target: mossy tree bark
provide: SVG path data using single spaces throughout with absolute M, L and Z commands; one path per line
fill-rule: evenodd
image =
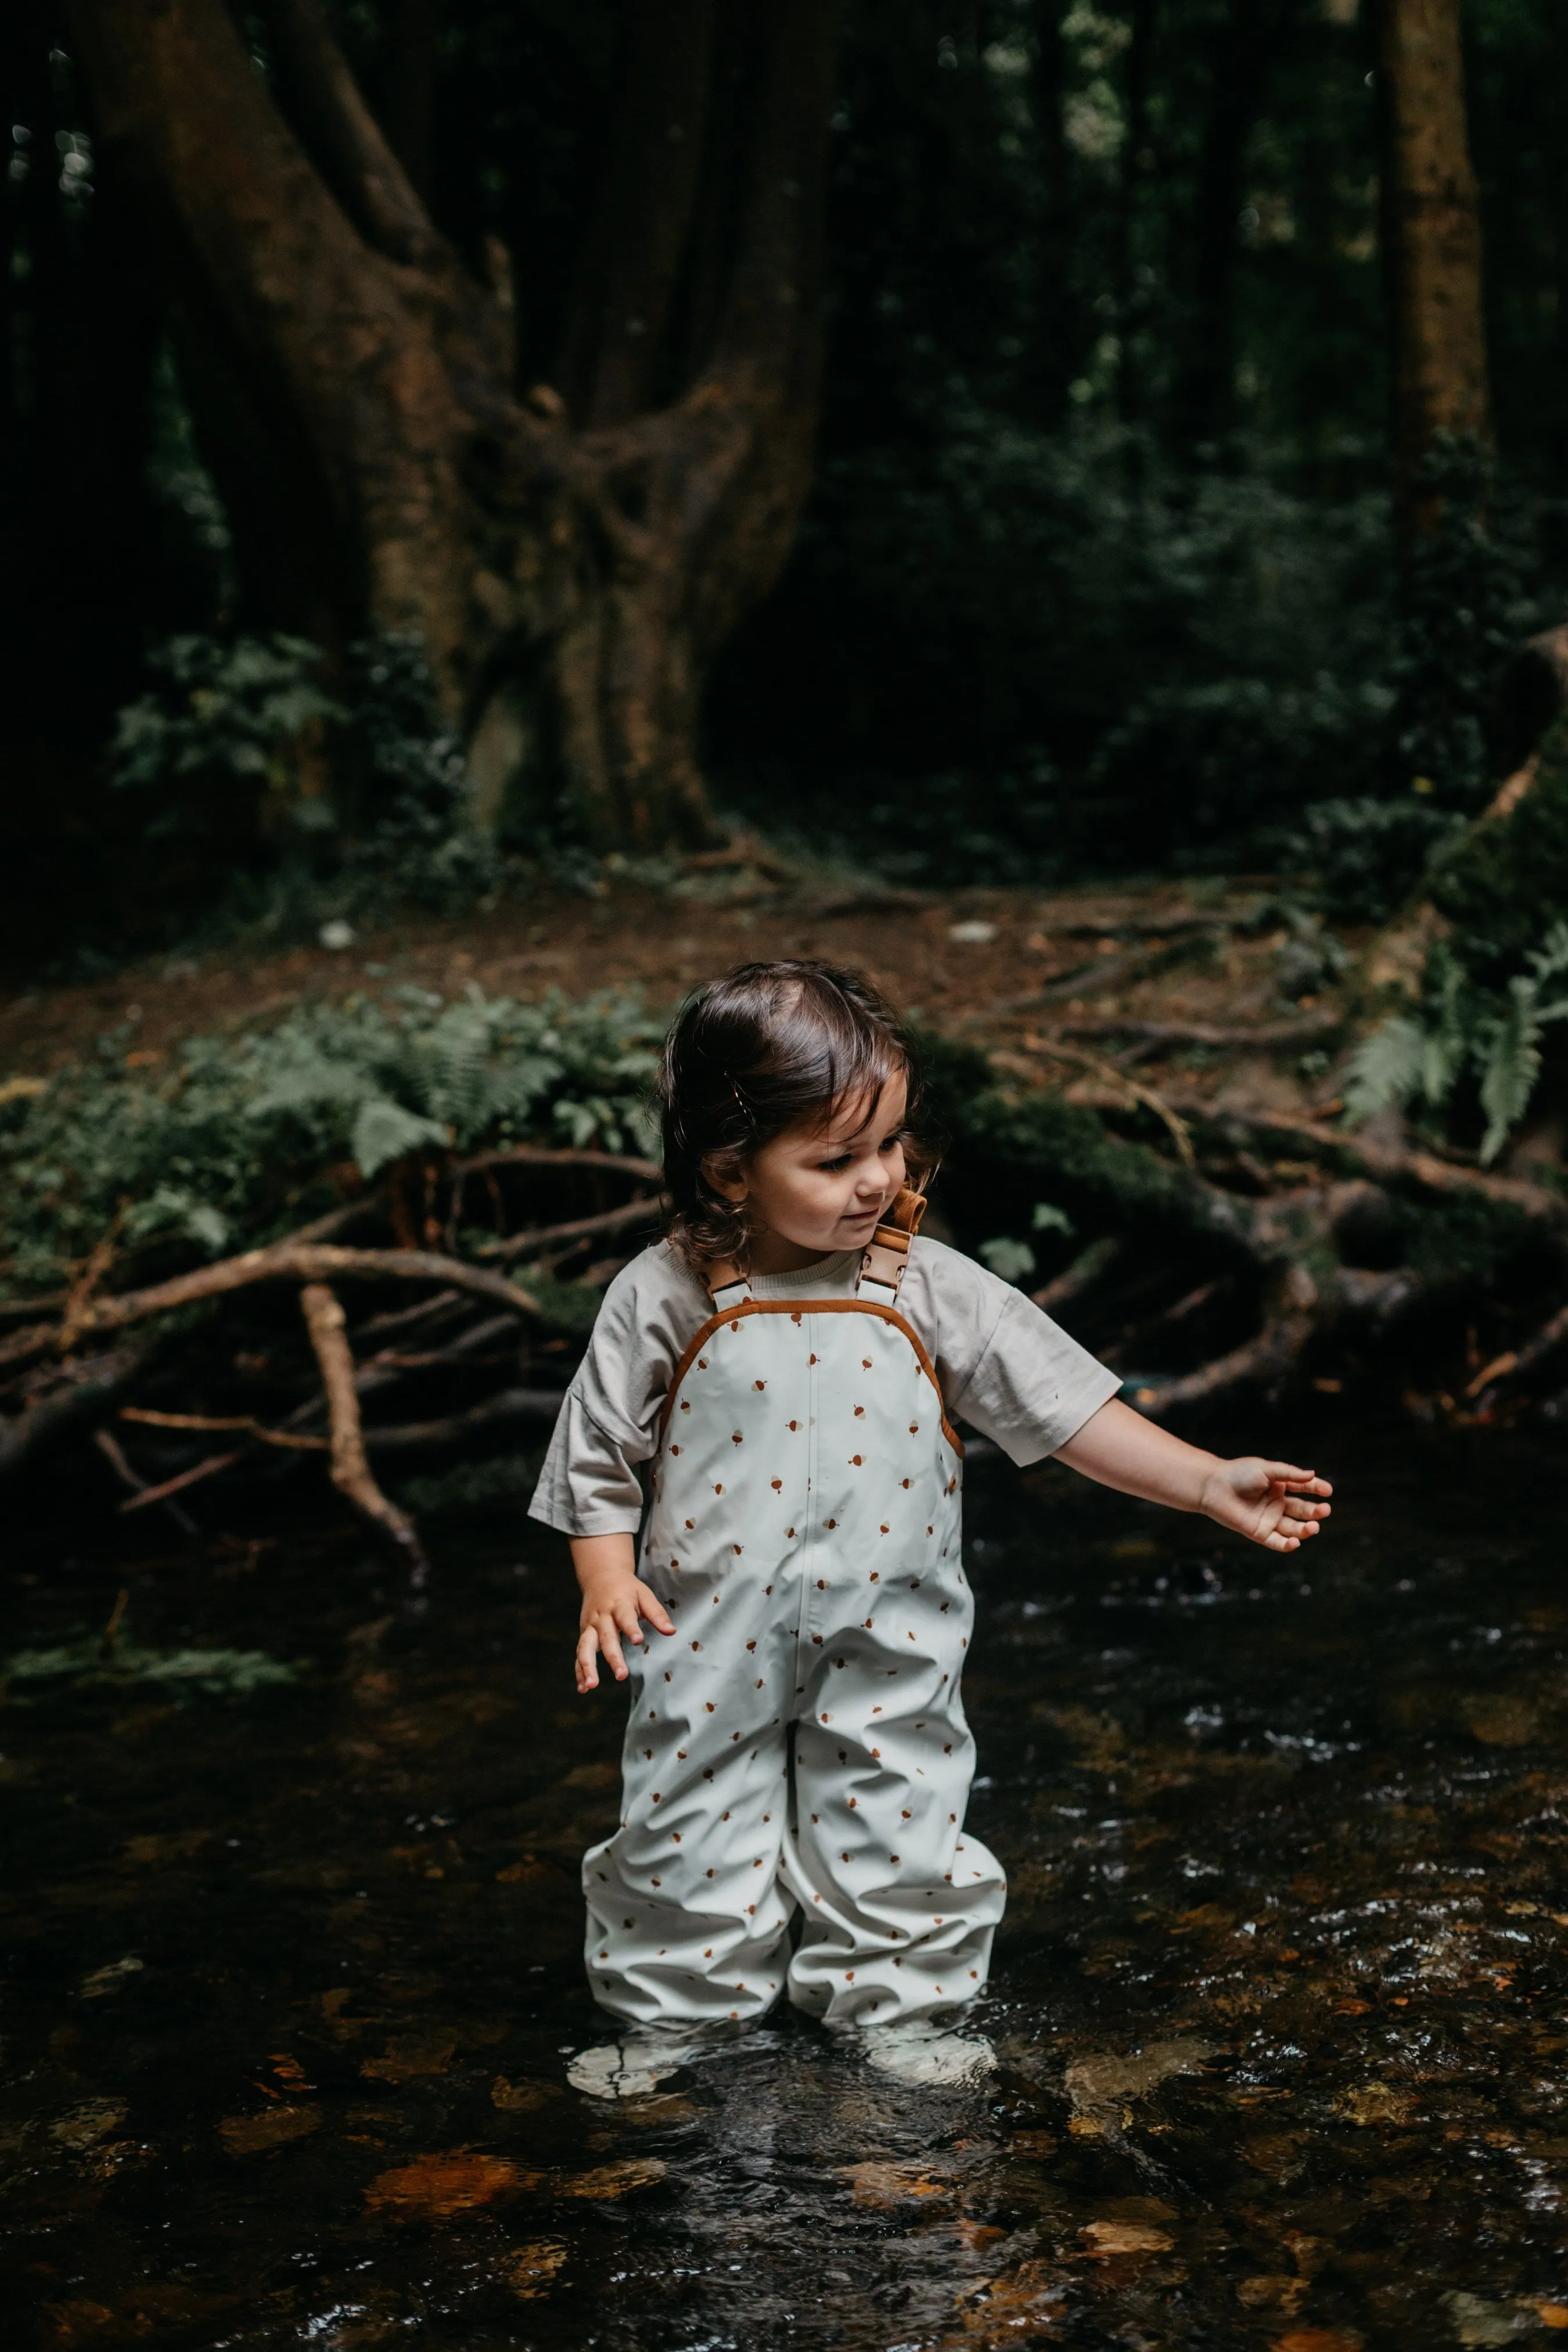
M 574 797 L 595 843 L 651 848 L 701 838 L 710 826 L 694 741 L 703 677 L 720 644 L 782 568 L 809 480 L 821 358 L 820 255 L 837 0 L 628 0 L 597 219 L 589 231 L 562 388 L 515 385 L 508 257 L 498 247 L 481 285 L 434 225 L 405 166 L 369 109 L 314 0 L 267 0 L 276 82 L 263 81 L 223 0 L 68 0 L 106 139 L 157 195 L 195 291 L 243 364 L 292 487 L 279 500 L 317 518 L 307 561 L 342 622 L 420 631 L 452 716 L 492 772 L 522 762 Z
M 1406 546 L 1434 525 L 1419 480 L 1422 462 L 1442 434 L 1490 445 L 1491 421 L 1481 290 L 1482 252 L 1477 187 L 1468 143 L 1459 0 L 1373 0 L 1382 172 L 1382 237 L 1388 289 L 1395 483 L 1401 536 Z

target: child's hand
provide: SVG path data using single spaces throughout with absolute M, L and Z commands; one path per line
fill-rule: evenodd
M 1331 1515 L 1330 1503 L 1308 1498 L 1332 1495 L 1331 1485 L 1310 1471 L 1252 1456 L 1217 1463 L 1205 1477 L 1198 1507 L 1214 1521 L 1275 1552 L 1291 1553 L 1318 1531 L 1318 1523 Z
M 641 1621 L 646 1618 L 661 1633 L 672 1635 L 676 1629 L 659 1600 L 635 1574 L 635 1547 L 630 1535 L 573 1539 L 572 1552 L 583 1595 L 575 1662 L 576 1687 L 580 1695 L 596 1689 L 599 1680 L 596 1660 L 602 1654 L 617 1681 L 626 1679 L 628 1672 L 621 1639 L 639 1647 L 644 1640 Z

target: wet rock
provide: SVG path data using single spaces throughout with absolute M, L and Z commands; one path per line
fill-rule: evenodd
M 323 2118 L 321 2107 L 311 2105 L 273 2106 L 255 2116 L 225 2119 L 218 2126 L 219 2135 L 228 2154 L 237 2157 L 270 2152 L 316 2133 Z
M 500 2275 L 515 2295 L 523 2300 L 534 2299 L 548 2292 L 567 2260 L 568 2249 L 561 2240 L 542 2239 L 517 2247 L 502 2257 L 497 2266 Z
M 540 2184 L 543 2175 L 526 2171 L 504 2159 L 466 2148 L 423 2157 L 378 2175 L 364 2190 L 370 2210 L 404 2221 L 437 2221 L 491 2204 Z
M 1167 2231 L 1150 2225 L 1132 2222 L 1099 2221 L 1086 2225 L 1079 2232 L 1091 2257 L 1100 2259 L 1121 2256 L 1147 2254 L 1170 2251 L 1174 2242 Z
M 877 2210 L 889 2210 L 903 2204 L 952 2193 L 952 2181 L 934 2177 L 920 2164 L 868 2160 L 837 2168 L 839 2178 L 848 2180 L 854 2203 Z

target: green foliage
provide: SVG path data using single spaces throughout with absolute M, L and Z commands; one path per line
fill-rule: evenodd
M 144 695 L 120 713 L 110 753 L 110 782 L 116 789 L 142 793 L 150 803 L 145 830 L 150 842 L 197 840 L 211 849 L 228 847 L 286 823 L 310 830 L 331 822 L 330 811 L 300 791 L 300 752 L 308 730 L 347 715 L 316 683 L 321 653 L 303 640 L 281 635 L 232 641 L 186 634 L 171 639 L 148 657 L 153 683 Z
M 1362 1119 L 1384 1107 L 1418 1105 L 1436 1112 L 1447 1108 L 1465 1073 L 1473 1073 L 1485 1127 L 1479 1153 L 1484 1165 L 1492 1161 L 1529 1106 L 1542 1069 L 1541 1042 L 1547 1028 L 1568 1017 L 1568 922 L 1558 924 L 1500 992 L 1477 988 L 1446 943 L 1439 943 L 1428 959 L 1422 1014 L 1391 1019 L 1361 1044 L 1352 1059 L 1343 1093 L 1351 1117 Z
M 1313 802 L 1303 810 L 1300 824 L 1279 835 L 1279 853 L 1287 868 L 1309 876 L 1326 910 L 1344 920 L 1359 922 L 1386 919 L 1409 897 L 1414 882 L 1463 821 L 1421 795 L 1384 798 L 1365 795 Z
M 0 1682 L 23 1687 L 21 1693 L 13 1692 L 13 1702 L 27 1703 L 28 1686 L 69 1682 L 116 1685 L 151 1684 L 177 1697 L 193 1691 L 209 1696 L 247 1696 L 261 1688 L 290 1685 L 297 1680 L 296 1668 L 260 1651 L 221 1648 L 160 1651 L 122 1640 L 109 1648 L 102 1636 L 86 1636 L 77 1642 L 16 1654 L 0 1664 Z
M 1430 886 L 1434 904 L 1457 928 L 1455 950 L 1478 982 L 1500 986 L 1554 923 L 1568 919 L 1568 722 L 1559 722 L 1542 745 L 1535 783 L 1505 821 L 1484 821 L 1470 828 L 1438 862 Z
M 158 886 L 186 927 L 209 934 L 257 920 L 274 932 L 313 932 L 323 920 L 412 903 L 450 915 L 496 891 L 505 874 L 494 840 L 473 825 L 464 756 L 443 719 L 422 643 L 414 634 L 385 633 L 350 647 L 340 699 L 322 691 L 321 649 L 297 637 L 177 636 L 149 656 L 153 686 L 119 715 L 111 757 L 110 785 L 144 802 L 143 840 L 162 857 Z
M 453 913 L 495 889 L 503 875 L 494 841 L 473 824 L 462 750 L 443 719 L 422 641 L 416 634 L 386 632 L 351 648 L 346 694 L 352 714 L 345 761 L 360 784 L 355 837 L 346 857 L 348 875 L 361 885 L 357 906 L 367 884 L 439 912 Z
M 420 1520 L 478 1510 L 526 1498 L 535 1487 L 543 1458 L 542 1447 L 528 1451 L 510 1452 L 476 1462 L 460 1462 L 443 1473 L 412 1476 L 397 1482 L 395 1491 L 401 1504 Z
M 500 1147 L 528 1139 L 641 1153 L 656 1138 L 649 1099 L 662 1026 L 625 996 L 572 1005 L 555 994 L 535 1004 L 471 994 L 452 1003 L 425 991 L 401 990 L 389 1001 L 300 1008 L 268 1032 L 188 1040 L 170 1075 L 156 1080 L 124 1066 L 122 1035 L 106 1039 L 96 1061 L 59 1072 L 41 1095 L 0 1108 L 0 1235 L 8 1286 L 23 1294 L 58 1281 L 112 1229 L 122 1244 L 165 1242 L 205 1258 L 264 1240 L 307 1220 L 339 1198 L 326 1172 L 348 1160 L 368 1179 L 405 1152 Z
M 1488 520 L 1494 488 L 1490 456 L 1474 437 L 1443 434 L 1429 450 L 1417 474 L 1415 495 L 1435 516 L 1433 527 L 1417 536 L 1409 571 L 1393 683 L 1396 691 L 1392 761 L 1394 782 L 1432 794 L 1441 806 L 1471 812 L 1481 804 L 1488 788 L 1487 728 L 1498 669 L 1528 625 L 1516 554 Z

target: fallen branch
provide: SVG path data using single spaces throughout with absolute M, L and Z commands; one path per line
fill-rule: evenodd
M 327 1396 L 331 1432 L 331 1476 L 342 1495 L 390 1537 L 410 1561 L 415 1582 L 422 1583 L 428 1570 L 414 1522 L 383 1494 L 372 1475 L 366 1457 L 355 1385 L 353 1360 L 345 1334 L 345 1318 L 341 1303 L 325 1282 L 310 1281 L 300 1292 L 301 1306 Z
M 1086 989 L 1120 985 L 1133 979 L 1151 976 L 1167 964 L 1185 957 L 1203 936 L 1223 936 L 1230 926 L 1212 919 L 1192 929 L 1189 937 L 1167 944 L 1160 939 L 1125 951 L 1089 959 L 1039 988 L 1016 997 L 996 1000 L 964 1015 L 959 1026 L 969 1026 L 999 1015 L 1026 1013 L 1066 1000 Z
M 616 1232 L 645 1223 L 654 1223 L 661 1213 L 658 1200 L 644 1196 L 614 1209 L 547 1227 L 534 1229 L 479 1245 L 476 1255 L 510 1262 L 523 1256 L 531 1256 L 559 1244 Z
M 1128 1017 L 1071 1018 L 1060 1024 L 1061 1035 L 1082 1037 L 1122 1035 L 1147 1045 L 1199 1045 L 1218 1049 L 1275 1051 L 1320 1041 L 1335 1035 L 1345 1025 L 1342 1018 L 1332 1015 L 1248 1026 L 1163 1022 Z
M 552 1426 L 559 1414 L 563 1391 L 506 1390 L 463 1412 L 426 1423 L 369 1427 L 363 1432 L 366 1452 L 392 1452 L 452 1444 L 500 1424 L 516 1422 L 533 1422 Z
M 454 1165 L 448 1172 L 455 1181 L 490 1169 L 510 1165 L 598 1171 L 624 1174 L 645 1182 L 662 1183 L 664 1171 L 656 1163 L 640 1158 L 592 1150 L 521 1145 L 479 1154 Z
M 530 1295 L 500 1276 L 437 1253 L 416 1250 L 358 1250 L 334 1246 L 287 1243 L 248 1252 L 141 1290 L 95 1300 L 85 1309 L 84 1330 L 120 1328 L 135 1321 L 266 1281 L 287 1280 L 316 1284 L 333 1279 L 387 1279 L 432 1282 L 496 1301 L 515 1314 L 543 1318 L 543 1309 Z
M 0 1437 L 0 1477 L 14 1472 L 48 1441 L 79 1423 L 110 1408 L 153 1359 L 160 1343 L 155 1337 L 130 1342 L 66 1370 L 60 1381 L 5 1426 Z
M 1407 1180 L 1427 1190 L 1448 1193 L 1479 1192 L 1494 1201 L 1517 1206 L 1529 1215 L 1557 1222 L 1568 1217 L 1568 1198 L 1529 1181 L 1462 1166 L 1429 1150 L 1407 1149 L 1279 1114 L 1248 1112 L 1212 1104 L 1196 1097 L 1171 1097 L 1167 1098 L 1184 1119 L 1194 1125 L 1239 1128 L 1256 1135 L 1279 1134 L 1312 1144 L 1317 1150 L 1342 1154 L 1382 1181 Z

